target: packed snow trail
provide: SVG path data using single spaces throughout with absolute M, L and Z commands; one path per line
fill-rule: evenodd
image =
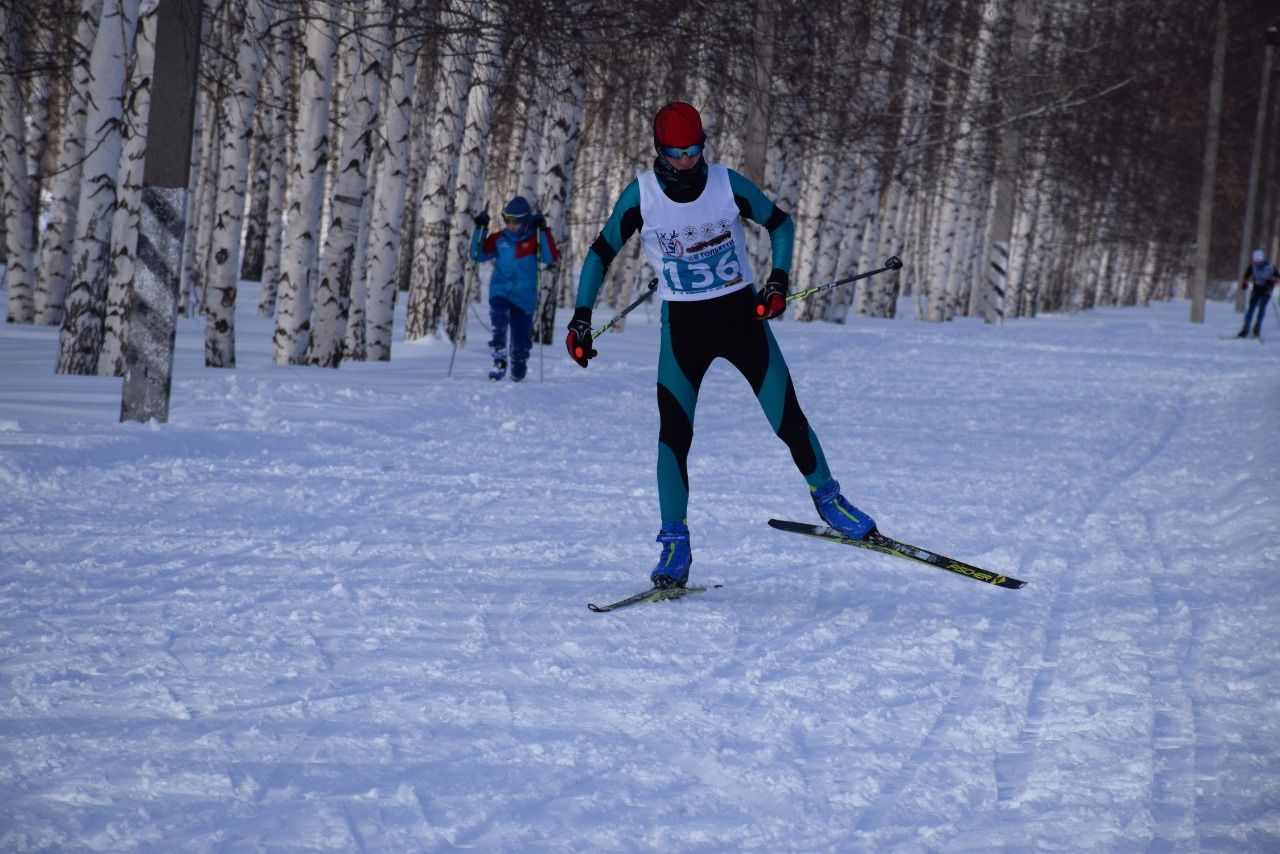
M 584 372 L 555 347 L 545 351 L 545 382 L 491 383 L 483 346 L 462 348 L 449 379 L 447 342 L 398 343 L 392 363 L 324 370 L 270 365 L 270 325 L 244 309 L 237 320 L 239 369 L 204 370 L 201 323 L 182 320 L 170 424 L 118 424 L 119 379 L 53 376 L 56 329 L 0 326 L 0 850 L 442 850 L 1265 851 L 1280 848 L 1280 539 L 1276 535 L 1280 362 L 1271 350 L 1217 339 L 1238 318 L 1216 302 L 1200 327 L 1178 303 L 1009 322 L 1001 327 L 852 318 L 846 326 L 775 324 L 801 399 L 846 494 L 892 535 L 1029 581 L 1022 591 L 998 590 L 898 560 L 777 532 L 768 517 L 816 520 L 802 480 L 738 375 L 718 364 L 705 381 L 690 462 L 693 583 L 726 585 L 699 596 L 596 616 L 582 606 L 641 590 L 656 556 L 656 309 L 638 308 Z

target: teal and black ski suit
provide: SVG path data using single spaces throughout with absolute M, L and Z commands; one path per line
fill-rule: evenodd
M 690 299 L 672 291 L 679 274 L 668 261 L 657 272 L 663 284 L 661 343 L 658 367 L 657 398 L 660 419 L 657 476 L 662 521 L 679 522 L 686 520 L 689 491 L 687 460 L 692 441 L 695 410 L 702 380 L 714 359 L 724 358 L 747 379 L 774 432 L 785 442 L 800 473 L 813 488 L 832 480 L 823 451 L 799 404 L 786 362 L 766 321 L 757 320 L 755 293 L 746 262 L 740 280 L 713 281 L 712 273 L 706 272 L 707 290 L 717 293 Z M 629 238 L 639 231 L 646 241 L 669 239 L 683 258 L 713 258 L 715 241 L 727 239 L 731 228 L 740 235 L 740 225 L 722 218 L 703 227 L 657 233 L 643 228 L 641 181 L 657 187 L 677 207 L 696 202 L 708 186 L 705 160 L 688 173 L 677 173 L 658 157 L 653 175 L 643 174 L 626 187 L 584 261 L 575 306 L 593 309 L 607 268 Z M 725 171 L 737 217 L 765 226 L 770 235 L 773 268 L 768 280 L 787 285 L 792 254 L 795 223 L 753 183 L 736 172 L 713 166 L 713 186 L 722 188 Z M 737 266 L 721 265 L 730 275 L 737 275 Z M 655 209 L 651 194 L 647 210 Z M 686 267 L 708 266 L 681 262 Z

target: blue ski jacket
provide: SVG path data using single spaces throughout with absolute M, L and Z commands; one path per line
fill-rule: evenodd
M 538 230 L 529 225 L 523 225 L 513 234 L 505 229 L 486 235 L 482 228 L 475 228 L 469 257 L 478 262 L 493 261 L 495 265 L 489 286 L 490 299 L 501 296 L 527 313 L 532 313 L 536 308 L 538 297 L 538 262 L 551 266 L 559 260 L 558 250 L 550 232 L 545 229 Z

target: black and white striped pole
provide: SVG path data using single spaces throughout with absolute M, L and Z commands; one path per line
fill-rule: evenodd
M 149 115 L 136 265 L 129 315 L 120 421 L 167 422 L 171 389 L 181 263 L 200 40 L 201 0 L 160 0 L 157 8 L 155 62 Z

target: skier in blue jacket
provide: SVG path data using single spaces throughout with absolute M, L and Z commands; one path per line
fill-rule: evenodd
M 504 228 L 486 236 L 485 230 L 490 221 L 486 211 L 474 217 L 475 227 L 469 256 L 476 262 L 495 262 L 489 285 L 489 299 L 492 334 L 490 342 L 494 365 L 488 376 L 495 381 L 505 378 L 509 358 L 512 380 L 518 382 L 525 378 L 532 344 L 531 336 L 533 317 L 538 298 L 539 262 L 548 267 L 555 264 L 559 257 L 555 241 L 545 226 L 545 219 L 534 211 L 528 200 L 517 195 L 502 209 Z
M 692 559 L 687 514 L 689 491 L 687 460 L 692 441 L 695 408 L 703 378 L 714 359 L 724 358 L 748 380 L 776 435 L 786 444 L 822 519 L 848 537 L 861 540 L 876 528 L 873 519 L 845 500 L 829 469 L 821 447 L 798 402 L 789 371 L 767 321 L 784 313 L 795 229 L 792 220 L 745 177 L 721 165 L 708 165 L 703 156 L 706 139 L 698 111 L 688 103 L 674 102 L 660 108 L 653 125 L 656 156 L 653 170 L 639 174 L 623 191 L 603 229 L 587 253 L 580 276 L 575 309 L 565 342 L 571 357 L 585 369 L 593 356 L 591 315 L 608 266 L 630 236 L 639 232 L 644 252 L 659 279 L 663 301 L 656 397 L 660 420 L 657 469 L 661 525 L 657 540 L 663 548 L 650 577 L 656 587 L 684 587 Z M 748 258 L 743 219 L 763 225 L 770 234 L 773 268 L 760 289 Z
M 1243 338 L 1248 335 L 1251 320 L 1256 309 L 1257 315 L 1252 332 L 1253 338 L 1260 338 L 1262 324 L 1277 278 L 1277 271 L 1275 266 L 1267 260 L 1263 251 L 1259 249 L 1252 252 L 1251 263 L 1246 269 L 1242 278 L 1241 287 L 1247 289 L 1252 285 L 1249 303 L 1244 318 L 1244 324 L 1237 337 Z

